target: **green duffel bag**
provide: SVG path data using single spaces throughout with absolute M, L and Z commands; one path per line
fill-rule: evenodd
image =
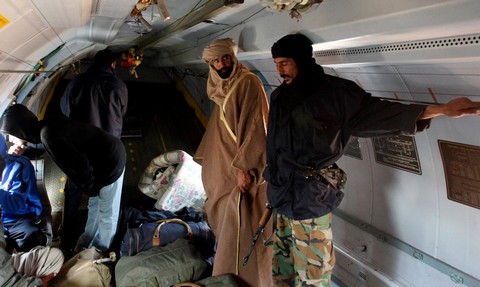
M 116 287 L 123 287 L 132 286 L 143 287 L 151 286 L 154 287 L 163 286 L 168 287 L 183 282 L 194 282 L 202 278 L 203 273 L 207 270 L 208 265 L 203 258 L 200 253 L 187 239 L 180 238 L 175 241 L 164 246 L 154 247 L 148 250 L 140 252 L 133 256 L 125 256 L 120 259 L 115 267 L 115 271 Z
M 225 274 L 223 275 L 213 276 L 197 281 L 194 283 L 185 282 L 174 285 L 173 287 L 243 287 L 248 285 L 246 285 L 241 283 L 241 280 L 236 276 L 232 274 Z

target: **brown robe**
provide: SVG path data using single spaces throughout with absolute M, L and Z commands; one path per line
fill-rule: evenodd
M 230 96 L 224 103 L 225 113 L 225 118 L 237 141 L 232 138 L 220 116 L 221 110 L 218 101 L 213 111 L 202 140 L 194 158 L 202 165 L 202 180 L 208 197 L 205 203 L 205 210 L 208 222 L 217 238 L 217 249 L 213 269 L 213 276 L 228 273 L 237 274 L 252 287 L 272 287 L 272 249 L 263 245 L 262 239 L 271 234 L 271 219 L 268 223 L 264 234 L 259 238 L 246 266 L 242 265 L 243 257 L 247 255 L 266 204 L 266 183 L 262 177 L 262 173 L 266 162 L 265 145 L 268 104 L 263 86 L 258 77 L 250 73 L 246 77 L 240 80 Z M 249 172 L 254 178 L 254 182 L 248 192 L 242 194 L 237 184 L 237 173 L 239 169 Z M 243 65 L 235 61 L 234 78 L 248 71 Z M 222 88 L 222 92 L 226 93 L 226 89 Z

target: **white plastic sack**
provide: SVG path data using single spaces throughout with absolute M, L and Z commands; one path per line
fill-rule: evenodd
M 195 162 L 189 154 L 181 150 L 174 151 L 165 153 L 153 159 L 145 170 L 138 185 L 141 192 L 150 197 L 156 199 L 155 208 L 175 212 L 184 207 L 202 208 L 205 201 L 206 196 L 201 178 L 201 166 Z M 166 169 L 162 172 L 158 173 L 162 168 Z

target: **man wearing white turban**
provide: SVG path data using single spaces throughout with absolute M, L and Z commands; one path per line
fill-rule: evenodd
M 242 259 L 249 251 L 254 233 L 257 229 L 261 216 L 266 204 L 266 185 L 262 176 L 266 160 L 265 150 L 266 126 L 268 111 L 268 101 L 261 80 L 236 59 L 237 46 L 232 39 L 227 38 L 214 41 L 204 49 L 202 57 L 210 68 L 207 86 L 208 97 L 216 104 L 209 121 L 204 135 L 195 155 L 195 159 L 202 165 L 202 179 L 208 198 L 205 204 L 207 219 L 217 239 L 217 247 L 213 267 L 213 275 L 228 274 L 236 274 L 251 287 L 273 286 L 271 271 L 271 250 L 261 244 L 257 244 L 246 265 L 242 266 Z M 267 233 L 271 231 L 271 226 L 267 226 Z

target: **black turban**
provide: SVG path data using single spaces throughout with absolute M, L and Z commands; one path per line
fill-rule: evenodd
M 307 63 L 312 61 L 313 51 L 312 44 L 311 40 L 304 35 L 300 34 L 290 34 L 285 36 L 273 44 L 271 51 L 273 58 L 281 57 L 292 58 L 296 61 L 297 64 L 303 63 Z
M 95 56 L 94 62 L 97 64 L 109 66 L 116 60 L 116 56 L 115 55 L 112 51 L 108 49 L 104 49 L 97 52 Z

